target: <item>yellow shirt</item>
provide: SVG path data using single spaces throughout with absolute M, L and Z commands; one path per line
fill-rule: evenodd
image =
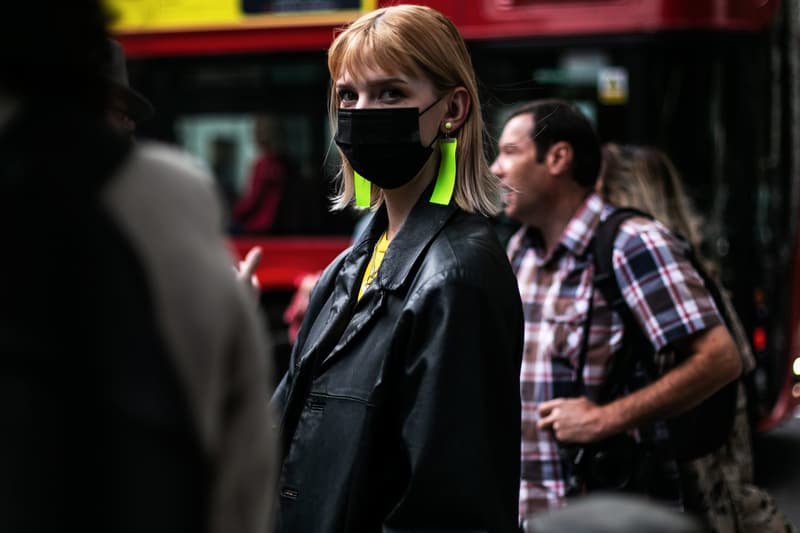
M 390 242 L 387 237 L 386 232 L 384 232 L 376 244 L 371 258 L 364 273 L 358 295 L 358 300 L 360 300 L 365 290 L 372 282 L 377 274 L 377 273 Z

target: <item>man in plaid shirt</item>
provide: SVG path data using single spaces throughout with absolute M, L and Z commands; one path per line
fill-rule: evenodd
M 646 385 L 603 406 L 591 401 L 604 379 L 609 362 L 621 347 L 624 327 L 621 317 L 607 304 L 599 290 L 592 290 L 593 261 L 588 248 L 597 226 L 614 210 L 593 191 L 601 163 L 599 143 L 590 123 L 575 106 L 565 101 L 547 100 L 522 105 L 511 112 L 499 141 L 499 153 L 491 168 L 508 189 L 504 196 L 505 214 L 524 224 L 509 242 L 508 254 L 518 279 L 525 315 L 525 346 L 521 373 L 522 421 L 520 517 L 565 504 L 567 478 L 559 456 L 559 443 L 590 443 L 682 413 L 738 377 L 741 365 L 739 355 L 713 300 L 675 238 L 660 223 L 639 217 L 628 219 L 621 226 L 614 243 L 613 260 L 617 282 L 629 308 L 657 352 L 669 346 L 683 362 Z M 583 371 L 584 395 L 575 396 L 576 370 L 583 347 L 587 351 Z

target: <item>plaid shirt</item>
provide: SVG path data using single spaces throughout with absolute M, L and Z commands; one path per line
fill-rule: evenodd
M 520 513 L 522 517 L 537 511 L 565 504 L 565 485 L 556 442 L 550 431 L 537 431 L 537 404 L 550 399 L 575 395 L 575 375 L 586 329 L 584 325 L 589 307 L 589 298 L 594 299 L 583 375 L 586 395 L 593 398 L 602 382 L 611 356 L 621 348 L 623 334 L 622 318 L 608 306 L 600 291 L 593 289 L 592 279 L 594 267 L 587 249 L 600 220 L 604 220 L 614 209 L 592 192 L 569 222 L 552 254 L 546 257 L 541 237 L 535 229 L 523 226 L 509 241 L 508 252 L 520 288 L 525 317 L 525 345 L 521 372 L 522 422 L 522 475 L 520 491 Z M 679 243 L 660 223 L 636 217 L 623 222 L 615 240 L 613 258 L 618 285 L 628 305 L 657 352 L 678 339 L 723 323 L 712 298 L 688 260 L 683 256 Z

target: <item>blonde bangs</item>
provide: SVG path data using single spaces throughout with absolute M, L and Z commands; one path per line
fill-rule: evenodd
M 388 73 L 400 73 L 411 76 L 420 75 L 420 70 L 407 50 L 407 44 L 404 45 L 400 37 L 389 24 L 381 24 L 379 15 L 352 26 L 340 33 L 329 50 L 328 59 L 328 67 L 334 84 L 346 71 L 353 79 L 364 79 L 370 70 L 382 70 Z

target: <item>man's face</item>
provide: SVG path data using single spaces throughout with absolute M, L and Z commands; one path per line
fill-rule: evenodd
M 107 113 L 107 119 L 112 128 L 123 135 L 133 135 L 135 128 L 135 123 L 130 117 L 128 113 L 128 107 L 124 98 L 116 95 L 112 97 Z
M 547 210 L 547 205 L 551 190 L 552 178 L 547 171 L 545 162 L 537 162 L 537 152 L 535 143 L 531 139 L 534 123 L 533 114 L 523 113 L 512 118 L 505 126 L 498 143 L 498 155 L 491 167 L 491 171 L 500 178 L 504 186 L 503 201 L 505 213 L 510 218 L 534 226 Z

